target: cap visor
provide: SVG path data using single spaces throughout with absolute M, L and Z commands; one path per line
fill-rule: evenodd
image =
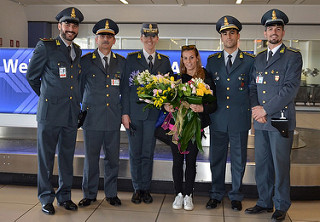
M 233 25 L 228 25 L 230 26 L 225 26 L 221 27 L 219 32 L 220 32 L 227 29 L 234 29 L 239 30 L 239 28 L 237 26 Z
M 107 30 L 103 29 L 105 30 L 98 30 L 96 33 L 97 35 L 102 34 L 106 34 L 104 35 L 109 34 L 115 35 L 115 32 L 112 30 Z

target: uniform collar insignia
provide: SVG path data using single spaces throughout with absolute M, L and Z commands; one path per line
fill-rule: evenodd
M 157 54 L 158 59 L 161 60 L 161 58 L 160 54 Z
M 96 59 L 96 56 L 94 52 L 92 55 L 92 59 Z
M 112 51 L 113 58 L 116 58 L 116 56 Z
M 218 56 L 218 58 L 221 58 L 221 53 L 219 53 Z
M 59 46 L 62 44 L 60 42 L 57 38 L 56 43 L 56 45 Z
M 280 51 L 280 53 L 284 53 L 285 49 L 285 47 L 282 47 Z
M 241 52 L 239 56 L 240 59 L 243 59 L 243 53 Z
M 138 53 L 137 58 L 140 59 L 141 59 L 141 55 L 142 54 Z

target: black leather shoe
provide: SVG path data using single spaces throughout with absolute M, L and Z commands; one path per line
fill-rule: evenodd
M 92 199 L 87 198 L 83 198 L 78 204 L 79 207 L 83 207 L 91 205 L 91 203 L 96 201 L 96 198 Z
M 66 210 L 70 210 L 74 211 L 78 209 L 77 205 L 73 202 L 71 201 L 73 200 L 69 200 L 59 203 L 58 201 L 58 205 L 61 206 L 63 206 Z
M 255 206 L 251 208 L 247 208 L 245 211 L 245 213 L 250 214 L 256 214 L 264 212 L 272 212 L 273 210 L 273 208 L 267 208 L 261 207 L 257 205 L 255 205 Z
M 153 199 L 150 193 L 150 191 L 146 190 L 147 191 L 143 191 L 142 196 L 143 202 L 148 204 L 153 202 Z
M 236 200 L 232 200 L 231 203 L 231 207 L 233 210 L 240 211 L 242 210 L 242 205 L 241 201 Z
M 140 204 L 141 202 L 141 191 L 140 190 L 136 190 L 136 192 L 135 190 L 132 196 L 131 201 L 132 202 L 136 204 Z
M 109 197 L 111 198 L 106 197 L 107 203 L 108 201 L 110 205 L 116 206 L 120 206 L 121 204 L 121 200 L 116 196 L 114 197 Z
M 277 210 L 273 213 L 273 214 L 271 218 L 273 221 L 283 221 L 285 219 L 286 213 L 285 211 Z
M 216 208 L 219 203 L 220 203 L 222 202 L 216 199 L 211 199 L 207 202 L 206 207 L 208 209 L 212 209 Z
M 52 203 L 47 203 L 49 204 L 42 205 L 42 211 L 47 214 L 50 215 L 56 214 L 55 213 L 55 211 L 54 207 Z

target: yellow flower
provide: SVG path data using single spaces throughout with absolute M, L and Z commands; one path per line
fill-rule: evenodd
M 204 94 L 204 93 L 203 89 L 196 89 L 196 95 L 199 96 L 203 96 Z
M 159 79 L 155 76 L 152 77 L 154 82 L 156 83 L 158 80 Z
M 204 84 L 203 83 L 199 83 L 198 86 L 199 89 L 205 90 L 206 88 Z

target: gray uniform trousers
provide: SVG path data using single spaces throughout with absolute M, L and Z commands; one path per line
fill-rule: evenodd
M 241 192 L 242 179 L 244 174 L 247 160 L 247 147 L 248 131 L 234 132 L 223 132 L 211 130 L 210 137 L 210 154 L 209 154 L 211 165 L 210 164 L 212 175 L 212 188 L 210 191 L 210 198 L 213 199 L 222 200 L 225 193 L 225 175 L 228 150 L 229 141 L 230 143 L 231 172 L 232 176 L 232 189 L 228 192 L 229 200 L 237 200 L 241 201 L 244 196 Z
M 71 199 L 71 190 L 73 179 L 73 159 L 75 147 L 77 131 L 76 127 L 53 126 L 46 124 L 38 123 L 38 132 L 37 130 L 38 138 L 38 194 L 39 199 L 42 204 L 53 203 L 56 196 L 58 202 L 63 202 Z M 51 183 L 52 179 L 52 175 L 56 148 L 58 149 L 57 156 L 58 156 L 59 176 L 59 188 L 55 195 L 55 192 Z
M 117 181 L 119 166 L 119 157 L 120 135 L 120 130 L 110 131 L 106 131 L 84 130 L 85 144 L 85 156 L 83 182 L 82 186 L 85 199 L 86 198 L 93 199 L 97 197 L 98 188 L 99 182 L 99 161 L 100 157 L 101 145 L 102 144 L 103 149 L 105 156 L 103 161 L 104 171 L 104 191 L 106 197 L 113 197 L 117 196 Z
M 255 130 L 255 151 L 256 173 L 256 180 L 259 196 L 257 203 L 258 206 L 269 208 L 273 208 L 273 202 L 276 210 L 287 211 L 291 205 L 290 196 L 290 156 L 293 139 L 293 131 L 289 131 L 289 138 L 282 137 L 278 131 Z
M 130 153 L 129 151 L 130 159 L 130 167 L 132 179 L 133 186 L 135 190 L 149 190 L 151 185 L 153 166 L 153 162 L 154 152 L 156 141 L 154 135 L 156 120 L 141 120 L 131 119 L 131 123 L 136 127 L 135 135 L 128 135 L 130 147 Z

